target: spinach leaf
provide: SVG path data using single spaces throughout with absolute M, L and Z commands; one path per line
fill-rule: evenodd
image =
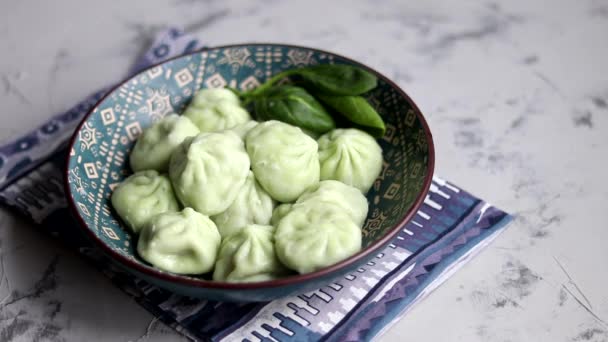
M 366 99 L 360 96 L 336 96 L 317 94 L 316 95 L 318 99 L 329 107 L 333 109 L 354 124 L 369 133 L 374 137 L 379 138 L 383 136 L 386 130 L 385 123 L 375 109 L 370 105 Z
M 299 69 L 290 69 L 279 73 L 273 76 L 267 80 L 262 84 L 256 88 L 246 92 L 242 92 L 238 95 L 243 99 L 248 100 L 261 96 L 265 93 L 272 89 L 275 85 L 275 84 L 284 79 L 292 75 L 297 74 Z
M 268 120 L 277 120 L 285 122 L 316 133 L 324 133 L 335 128 L 335 122 L 322 105 L 309 93 L 304 88 L 288 85 L 276 86 L 267 90 L 258 97 L 253 98 L 256 118 L 263 121 Z
M 302 78 L 304 82 L 312 91 L 329 95 L 359 95 L 369 91 L 377 86 L 377 78 L 372 74 L 360 68 L 348 65 L 341 65 L 337 64 L 333 65 L 326 64 L 296 69 L 294 73 Z

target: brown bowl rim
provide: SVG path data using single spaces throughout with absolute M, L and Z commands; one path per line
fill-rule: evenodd
M 68 179 L 70 156 L 68 152 L 64 174 L 64 186 L 66 195 L 71 212 L 77 219 L 79 225 L 104 253 L 108 255 L 115 261 L 148 276 L 190 287 L 215 289 L 238 290 L 259 290 L 303 283 L 329 275 L 357 262 L 376 252 L 394 238 L 406 223 L 410 221 L 423 203 L 431 185 L 435 163 L 435 154 L 433 140 L 428 124 L 415 102 L 394 82 L 376 70 L 362 63 L 336 53 L 309 47 L 290 44 L 272 43 L 239 43 L 203 48 L 195 51 L 170 58 L 141 70 L 122 81 L 108 91 L 88 112 L 83 118 L 75 130 L 67 147 L 71 150 L 83 125 L 92 114 L 95 109 L 113 92 L 138 75 L 151 69 L 173 60 L 205 52 L 210 50 L 251 46 L 272 46 L 304 49 L 316 52 L 335 56 L 368 70 L 395 89 L 410 104 L 422 126 L 428 143 L 428 171 L 425 178 L 422 191 L 418 194 L 413 204 L 400 221 L 381 238 L 352 256 L 338 263 L 310 273 L 296 275 L 273 280 L 249 283 L 238 283 L 222 282 L 191 278 L 158 270 L 154 268 L 144 266 L 126 257 L 112 249 L 90 229 L 80 214 L 75 205 Z

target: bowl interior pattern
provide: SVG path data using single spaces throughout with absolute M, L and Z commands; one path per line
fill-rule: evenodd
M 256 87 L 273 74 L 289 68 L 328 63 L 357 64 L 352 61 L 327 53 L 311 49 L 280 45 L 252 44 L 209 49 L 174 59 L 141 72 L 115 89 L 98 104 L 80 126 L 73 141 L 68 162 L 68 185 L 75 208 L 90 230 L 115 252 L 148 268 L 153 269 L 138 257 L 135 249 L 137 241 L 124 227 L 111 207 L 110 198 L 113 189 L 131 173 L 128 164 L 130 150 L 141 131 L 171 112 L 181 113 L 197 89 L 230 86 L 244 90 Z M 429 170 L 429 142 L 422 123 L 416 114 L 416 110 L 401 93 L 385 79 L 380 77 L 379 86 L 366 96 L 386 121 L 387 133 L 379 140 L 385 159 L 383 170 L 368 194 L 370 209 L 363 231 L 363 245 L 368 246 L 393 228 L 402 220 L 424 187 L 425 179 Z

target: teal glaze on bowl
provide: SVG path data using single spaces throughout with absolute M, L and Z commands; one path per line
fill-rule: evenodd
M 303 47 L 269 44 L 242 44 L 207 49 L 175 58 L 145 70 L 119 85 L 103 98 L 84 119 L 73 136 L 66 171 L 66 190 L 70 205 L 81 227 L 112 260 L 125 269 L 154 284 L 184 295 L 217 300 L 252 301 L 264 301 L 319 288 L 334 278 L 353 270 L 366 262 L 390 242 L 423 202 L 431 182 L 434 164 L 434 152 L 431 134 L 420 111 L 406 94 L 388 79 L 367 67 L 349 59 L 328 52 Z M 316 272 L 267 282 L 238 284 L 207 281 L 201 277 L 176 275 L 156 269 L 139 258 L 136 252 L 137 239 L 128 232 L 111 207 L 110 198 L 113 189 L 131 173 L 128 161 L 130 150 L 141 131 L 171 112 L 181 113 L 197 89 L 229 86 L 244 90 L 256 87 L 274 74 L 287 69 L 309 65 L 334 64 L 352 64 L 368 69 L 379 76 L 379 86 L 366 96 L 385 120 L 387 128 L 385 136 L 379 140 L 385 160 L 382 172 L 367 195 L 371 207 L 363 229 L 363 250 L 346 260 Z

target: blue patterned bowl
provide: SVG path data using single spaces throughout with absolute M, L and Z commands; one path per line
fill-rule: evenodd
M 303 47 L 272 44 L 244 44 L 211 48 L 172 59 L 143 71 L 124 82 L 108 93 L 83 120 L 72 138 L 66 172 L 66 189 L 71 207 L 82 228 L 100 249 L 121 267 L 147 281 L 183 295 L 225 301 L 264 301 L 316 289 L 356 269 L 376 255 L 396 237 L 424 200 L 430 185 L 434 166 L 434 151 L 431 133 L 420 111 L 409 97 L 396 85 L 385 77 L 365 66 L 352 60 L 329 52 Z M 214 282 L 193 276 L 176 275 L 158 270 L 140 259 L 136 252 L 136 240 L 123 226 L 111 207 L 110 198 L 113 188 L 129 175 L 128 156 L 135 140 L 144 129 L 170 112 L 181 113 L 193 94 L 200 88 L 231 86 L 245 90 L 255 87 L 272 75 L 288 68 L 327 63 L 353 64 L 375 73 L 379 78 L 379 86 L 367 96 L 388 125 L 385 136 L 379 140 L 384 152 L 385 163 L 382 172 L 368 194 L 370 209 L 363 231 L 363 250 L 344 261 L 316 272 L 277 280 L 255 283 L 232 283 Z

